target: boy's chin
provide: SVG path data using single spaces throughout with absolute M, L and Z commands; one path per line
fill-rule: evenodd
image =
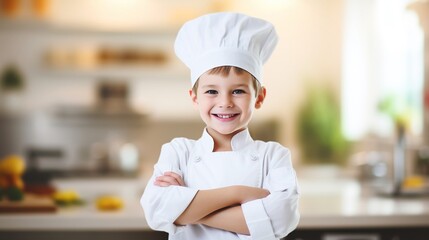
M 229 135 L 237 133 L 245 129 L 244 127 L 242 128 L 240 128 L 236 129 L 238 128 L 231 129 L 233 128 L 215 128 L 207 127 L 209 128 L 213 131 L 217 132 L 219 134 L 225 135 Z

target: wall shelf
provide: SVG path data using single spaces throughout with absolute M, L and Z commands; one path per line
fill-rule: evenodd
M 46 20 L 18 19 L 12 19 L 8 18 L 0 17 L 0 32 L 25 32 L 34 33 L 74 35 L 86 35 L 109 36 L 115 35 L 128 36 L 149 36 L 174 37 L 179 29 L 178 27 L 160 27 L 142 28 L 126 29 L 122 30 L 108 29 L 99 29 L 90 27 L 76 26 L 65 26 L 58 24 L 54 24 Z

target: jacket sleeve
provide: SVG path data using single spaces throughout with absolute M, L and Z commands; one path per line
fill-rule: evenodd
M 252 239 L 274 239 L 283 238 L 297 227 L 300 217 L 298 209 L 299 192 L 296 175 L 291 163 L 289 150 L 277 144 L 268 153 L 270 160 L 268 172 L 264 179 L 263 187 L 270 191 L 270 195 L 265 198 L 248 202 L 242 205 L 243 211 Z
M 196 194 L 198 190 L 180 186 L 159 187 L 154 185 L 155 177 L 162 175 L 167 171 L 171 171 L 183 176 L 180 167 L 180 157 L 178 153 L 171 143 L 163 145 L 158 162 L 154 167 L 154 171 L 152 176 L 148 182 L 141 198 L 140 202 L 144 210 L 146 220 L 148 224 L 152 229 L 167 232 L 171 234 L 177 233 L 184 226 L 176 226 L 174 222 L 183 212 L 188 206 Z

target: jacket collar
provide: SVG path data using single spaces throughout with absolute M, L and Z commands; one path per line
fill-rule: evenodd
M 247 127 L 246 129 L 234 135 L 231 141 L 232 152 L 233 151 L 237 151 L 242 149 L 253 143 L 254 141 L 250 135 L 250 134 Z M 207 129 L 205 128 L 202 135 L 200 139 L 197 140 L 197 142 L 201 147 L 204 152 L 213 152 L 214 146 L 214 141 L 207 131 Z

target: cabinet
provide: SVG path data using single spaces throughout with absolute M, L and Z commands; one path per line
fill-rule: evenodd
M 354 228 L 338 229 L 334 228 L 330 229 L 298 229 L 293 232 L 286 237 L 285 240 L 427 240 L 429 235 L 429 228 L 425 227 L 420 227 L 378 228 L 371 228 Z
M 410 227 L 408 228 L 383 228 L 331 229 L 298 229 L 291 233 L 285 238 L 282 240 L 427 240 L 429 235 L 429 229 L 422 227 Z M 2 239 L 17 240 L 32 240 L 53 239 L 72 240 L 70 239 L 91 240 L 95 240 L 99 239 L 108 240 L 122 240 L 120 239 L 135 240 L 147 239 L 156 240 L 168 240 L 168 234 L 161 232 L 157 232 L 149 230 L 123 231 L 117 231 L 113 230 L 109 231 L 63 231 L 57 230 L 55 231 L 0 231 L 0 236 Z

